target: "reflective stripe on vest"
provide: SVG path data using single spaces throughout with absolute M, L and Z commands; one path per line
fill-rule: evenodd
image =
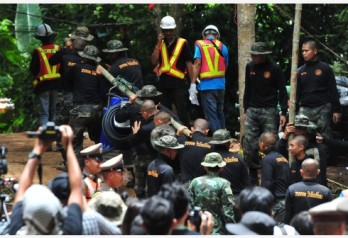
M 176 67 L 177 62 L 181 52 L 183 48 L 186 41 L 185 39 L 181 38 L 179 38 L 176 44 L 170 59 L 168 57 L 168 53 L 167 48 L 164 42 L 162 42 L 161 52 L 162 62 L 162 63 L 159 70 L 159 76 L 163 73 L 182 79 L 185 77 L 185 72 L 183 72 Z
M 42 46 L 37 48 L 38 53 L 40 60 L 40 71 L 33 82 L 34 87 L 35 87 L 41 82 L 47 80 L 55 80 L 59 78 L 60 78 L 59 69 L 59 65 L 50 66 L 48 59 L 60 49 L 60 45 L 45 45 L 47 46 Z
M 200 49 L 202 58 L 200 74 L 200 79 L 223 77 L 225 76 L 226 68 L 225 59 L 219 53 L 213 44 L 208 40 L 198 40 L 196 43 Z M 222 42 L 217 40 L 214 40 L 214 41 L 216 45 L 220 50 L 221 52 L 222 48 Z M 213 59 L 214 61 L 211 60 Z
M 95 182 L 91 179 L 88 177 L 87 177 L 83 179 L 84 183 L 85 183 L 86 187 L 85 189 L 86 193 L 85 195 L 87 200 L 91 199 L 96 192 L 100 186 L 100 183 L 98 179 L 97 182 Z

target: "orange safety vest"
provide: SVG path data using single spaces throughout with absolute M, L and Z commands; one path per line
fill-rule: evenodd
M 183 72 L 179 69 L 176 66 L 178 59 L 186 41 L 186 40 L 182 38 L 178 38 L 170 59 L 169 60 L 167 48 L 164 42 L 162 42 L 161 51 L 162 63 L 160 67 L 159 68 L 159 76 L 163 73 L 182 79 L 184 79 L 186 72 L 187 71 Z
M 100 183 L 101 183 L 99 179 L 97 179 L 97 182 L 95 182 L 90 178 L 88 176 L 83 179 L 85 186 L 85 196 L 88 202 L 91 198 L 92 198 L 94 194 L 98 191 L 100 187 Z
M 226 68 L 225 59 L 219 53 L 211 41 L 207 40 L 197 40 L 196 43 L 200 49 L 201 53 L 201 61 L 200 79 L 216 78 L 221 77 L 225 77 Z M 214 40 L 214 42 L 219 49 L 222 50 L 222 42 L 218 40 Z
M 55 80 L 60 78 L 59 70 L 60 64 L 52 66 L 50 65 L 48 59 L 54 54 L 62 48 L 58 45 L 50 44 L 48 45 L 44 45 L 40 47 L 36 48 L 36 50 L 38 53 L 39 58 L 40 62 L 40 70 L 38 74 L 36 76 L 33 82 L 34 89 L 39 83 L 43 81 L 50 80 Z

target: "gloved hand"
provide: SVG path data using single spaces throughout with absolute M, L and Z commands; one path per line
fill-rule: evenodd
M 196 88 L 196 84 L 195 83 L 191 83 L 189 90 L 189 98 L 192 104 L 199 105 L 199 103 L 197 97 L 198 92 Z

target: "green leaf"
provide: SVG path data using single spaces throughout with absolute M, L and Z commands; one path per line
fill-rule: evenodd
M 17 42 L 18 50 L 24 53 L 30 51 L 30 46 L 34 44 L 39 44 L 33 37 L 35 30 L 38 25 L 42 23 L 41 14 L 39 4 L 17 4 L 17 11 L 15 21 L 15 27 Z

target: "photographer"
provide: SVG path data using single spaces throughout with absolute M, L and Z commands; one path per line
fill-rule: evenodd
M 180 184 L 176 183 L 169 184 L 164 184 L 161 188 L 158 194 L 159 196 L 164 198 L 172 203 L 174 207 L 174 215 L 177 222 L 175 228 L 172 230 L 171 235 L 198 235 L 202 234 L 207 235 L 211 235 L 213 226 L 213 217 L 211 213 L 207 211 L 203 211 L 205 212 L 195 210 L 189 211 L 189 199 L 187 191 Z
M 33 181 L 36 169 L 41 163 L 41 157 L 44 153 L 51 145 L 53 140 L 46 140 L 39 136 L 35 141 L 33 150 L 29 153 L 27 162 L 21 176 L 18 189 L 16 194 L 9 231 L 10 235 L 20 234 L 23 235 L 56 235 L 60 234 L 69 235 L 79 235 L 82 231 L 82 208 L 83 204 L 82 183 L 82 176 L 80 168 L 72 146 L 73 132 L 70 126 L 59 126 L 59 134 L 61 134 L 61 141 L 67 153 L 69 183 L 71 190 L 65 215 L 63 216 L 63 209 L 60 202 L 46 186 L 33 184 Z M 38 132 L 41 136 L 43 128 L 39 128 Z

